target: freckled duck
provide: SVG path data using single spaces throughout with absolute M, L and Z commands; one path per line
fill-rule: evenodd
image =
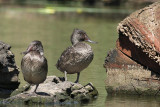
M 36 94 L 37 87 L 38 87 L 40 83 L 44 82 L 46 79 L 47 74 L 48 70 L 48 66 L 46 58 L 44 57 L 44 53 L 42 43 L 40 41 L 36 40 L 32 42 L 31 42 L 26 51 L 24 53 L 23 51 L 24 57 L 22 59 L 21 63 L 21 67 L 24 79 L 26 81 L 30 84 L 32 84 L 36 85 L 36 87 L 34 91 Z
M 79 81 L 80 72 L 84 69 L 90 64 L 93 59 L 94 54 L 93 53 L 91 46 L 83 42 L 84 41 L 92 43 L 96 43 L 98 42 L 91 41 L 89 37 L 87 35 L 85 31 L 77 29 L 74 29 L 74 30 L 71 36 L 71 40 L 72 46 L 68 47 L 61 55 L 56 65 L 57 69 L 65 73 L 65 81 L 67 81 L 67 73 L 70 74 L 78 73 L 77 74 L 77 78 L 75 82 L 76 83 L 80 82 Z

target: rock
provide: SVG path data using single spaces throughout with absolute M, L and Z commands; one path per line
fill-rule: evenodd
M 98 97 L 98 92 L 94 86 L 90 83 L 84 86 L 78 83 L 74 83 L 69 81 L 60 81 L 62 80 L 55 76 L 48 76 L 45 82 L 39 85 L 39 86 L 37 89 L 37 94 L 33 93 L 35 86 L 30 86 L 30 89 L 27 85 L 21 89 L 21 88 L 16 90 L 14 93 L 20 92 L 20 93 L 16 95 L 14 94 L 9 98 L 2 100 L 1 103 L 5 104 L 18 102 L 21 103 L 28 104 L 32 103 L 47 104 L 51 104 L 49 103 L 56 104 L 64 104 L 78 102 L 88 102 L 95 98 L 97 95 Z
M 4 91 L 6 90 L 6 94 L 9 93 L 7 94 L 11 94 L 11 93 L 14 89 L 18 88 L 19 84 L 20 84 L 18 76 L 19 72 L 18 67 L 17 67 L 15 62 L 13 53 L 10 50 L 11 46 L 1 41 L 0 42 L 0 93 L 5 93 Z
M 159 92 L 160 82 L 159 84 L 160 76 L 160 47 L 159 49 L 160 43 L 160 30 L 159 25 L 160 19 L 159 15 L 160 16 L 159 12 L 160 10 L 160 2 L 157 2 L 153 4 L 137 11 L 133 13 L 122 21 L 119 25 L 117 29 L 118 29 L 119 37 L 116 43 L 116 49 L 113 50 L 108 52 L 105 62 L 104 67 L 105 67 L 107 72 L 106 87 L 107 92 L 111 94 L 115 93 L 116 94 L 123 93 L 128 94 L 149 95 L 160 95 Z

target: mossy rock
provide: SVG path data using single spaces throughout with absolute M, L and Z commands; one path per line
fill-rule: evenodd
M 94 99 L 96 95 L 97 96 L 98 96 L 98 92 L 94 86 L 93 87 L 92 83 L 88 83 L 88 84 L 84 86 L 78 83 L 74 83 L 69 81 L 65 81 L 65 82 L 58 80 L 60 82 L 56 82 L 56 79 L 59 77 L 53 76 L 48 76 L 45 82 L 39 85 L 39 86 L 36 93 L 32 93 L 35 88 L 35 86 L 33 86 L 25 85 L 25 86 L 20 88 L 13 92 L 11 97 L 3 100 L 0 103 L 3 104 L 19 103 L 28 104 L 26 105 L 35 104 L 63 104 L 79 102 L 79 103 L 84 102 L 88 102 Z

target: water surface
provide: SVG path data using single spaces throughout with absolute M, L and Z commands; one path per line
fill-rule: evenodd
M 15 59 L 16 63 L 20 68 L 20 63 L 23 56 L 20 53 L 24 51 L 28 46 L 30 42 L 34 40 L 38 40 L 42 41 L 44 48 L 45 55 L 48 60 L 49 71 L 48 75 L 64 76 L 65 75 L 56 69 L 55 65 L 57 61 L 64 49 L 71 45 L 70 41 L 70 37 L 74 28 L 82 29 L 87 32 L 88 36 L 94 41 L 98 41 L 98 44 L 91 44 L 89 43 L 92 47 L 94 51 L 94 58 L 92 62 L 89 67 L 82 71 L 80 77 L 80 83 L 84 85 L 90 82 L 98 89 L 99 95 L 97 99 L 93 101 L 88 104 L 84 104 L 78 105 L 80 104 L 66 105 L 69 106 L 73 106 L 78 107 L 76 106 L 92 107 L 96 106 L 97 107 L 118 107 L 116 106 L 125 107 L 151 107 L 151 106 L 155 107 L 159 105 L 159 102 L 153 98 L 148 97 L 140 99 L 136 97 L 108 96 L 107 98 L 107 93 L 105 89 L 105 85 L 104 82 L 106 77 L 106 73 L 103 67 L 104 61 L 108 51 L 115 48 L 115 42 L 118 37 L 117 30 L 117 26 L 121 19 L 113 20 L 115 16 L 108 16 L 111 18 L 105 18 L 95 17 L 91 13 L 90 15 L 78 14 L 69 13 L 64 15 L 63 13 L 56 14 L 52 14 L 48 15 L 49 14 L 30 13 L 22 10 L 17 12 L 11 9 L 6 11 L 0 11 L 0 35 L 1 39 L 0 40 L 9 44 L 12 46 L 11 50 L 15 55 Z M 73 75 L 68 75 L 68 81 L 76 81 L 76 74 L 71 74 Z M 21 83 L 20 87 L 27 83 L 23 79 L 21 71 L 19 76 Z M 50 106 L 54 105 L 47 105 Z M 34 105 L 37 106 L 39 105 Z

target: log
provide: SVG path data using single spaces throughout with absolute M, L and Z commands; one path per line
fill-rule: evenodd
M 160 74 L 160 51 L 160 30 L 159 26 L 160 16 L 159 17 L 160 8 L 159 6 L 160 2 L 157 2 L 149 6 L 139 10 L 133 13 L 128 17 L 121 22 L 118 27 L 119 39 L 120 44 L 116 46 L 119 48 L 118 49 L 133 59 L 156 72 Z M 130 50 L 130 52 L 126 52 L 125 50 Z M 138 56 L 136 53 L 134 52 L 138 52 Z M 124 42 L 129 42 L 125 44 L 124 43 Z
M 159 92 L 160 83 L 159 85 L 160 73 L 160 27 L 159 29 L 160 23 L 160 2 L 156 2 L 144 8 L 136 11 L 120 22 L 117 28 L 119 36 L 119 37 L 116 42 L 116 49 L 113 50 L 109 52 L 106 58 L 104 66 L 105 67 L 107 72 L 106 87 L 108 93 L 125 93 L 129 94 L 148 95 L 160 95 Z

